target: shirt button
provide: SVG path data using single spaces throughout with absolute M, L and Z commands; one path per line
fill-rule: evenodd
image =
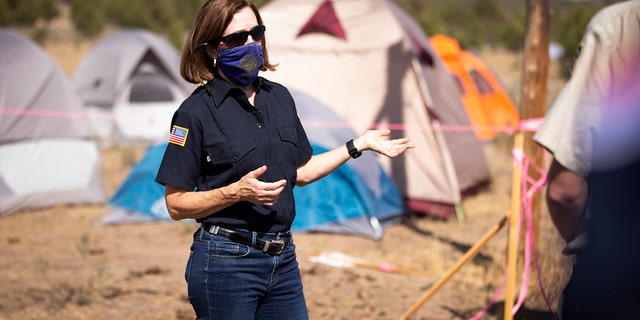
M 285 210 L 283 210 L 283 215 L 287 216 L 285 215 L 287 215 L 287 211 Z
M 257 128 L 261 128 L 262 126 L 262 124 L 258 122 L 259 123 L 256 123 Z
M 233 158 L 235 161 L 238 157 L 238 154 L 236 153 L 233 154 Z
M 272 152 L 268 152 L 268 156 L 271 157 L 272 157 L 273 153 Z

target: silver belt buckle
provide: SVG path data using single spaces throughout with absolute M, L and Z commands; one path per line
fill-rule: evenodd
M 273 254 L 277 255 L 281 254 L 284 249 L 285 245 L 284 246 L 285 243 L 283 239 L 278 239 L 280 240 L 266 241 L 265 245 L 262 250 L 265 254 L 266 253 L 268 252 L 271 245 L 274 244 L 279 245 L 279 249 L 278 251 L 273 253 Z

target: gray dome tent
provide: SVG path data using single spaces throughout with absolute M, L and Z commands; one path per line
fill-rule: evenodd
M 169 129 L 171 117 L 179 105 L 193 89 L 193 85 L 182 79 L 179 73 L 179 52 L 163 38 L 152 32 L 140 29 L 126 29 L 102 39 L 85 55 L 72 75 L 72 82 L 85 105 L 94 113 L 93 122 L 103 138 L 111 138 L 115 136 L 124 141 L 137 139 L 152 140 L 164 139 Z
M 30 40 L 4 29 L 0 29 L 0 103 L 0 215 L 21 210 L 40 208 L 58 204 L 94 204 L 106 202 L 106 195 L 99 169 L 100 159 L 98 148 L 93 140 L 95 133 L 82 107 L 82 103 L 60 67 L 47 53 Z

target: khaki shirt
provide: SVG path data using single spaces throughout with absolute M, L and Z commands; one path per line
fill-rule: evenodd
M 591 171 L 595 163 L 617 161 L 640 149 L 640 92 L 640 0 L 634 0 L 612 5 L 602 10 L 593 17 L 585 31 L 581 44 L 581 48 L 570 79 L 546 114 L 542 127 L 535 135 L 533 139 L 550 151 L 558 162 L 571 171 L 584 177 Z

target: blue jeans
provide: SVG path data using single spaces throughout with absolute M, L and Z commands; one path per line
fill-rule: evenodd
M 199 228 L 195 233 L 185 274 L 188 286 L 188 294 L 190 302 L 195 310 L 197 319 L 209 319 L 240 320 L 255 319 L 294 320 L 309 319 L 298 265 L 296 258 L 295 247 L 292 240 L 280 255 L 270 255 L 252 247 L 234 242 Z M 279 234 L 259 234 L 247 232 L 247 234 L 266 240 L 275 240 Z

